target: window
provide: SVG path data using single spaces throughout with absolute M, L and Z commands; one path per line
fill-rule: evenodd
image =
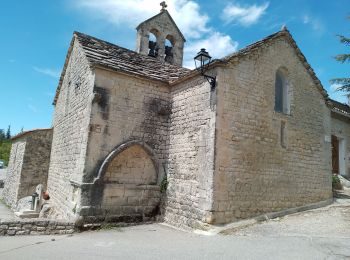
M 275 82 L 275 111 L 278 112 L 286 114 L 290 114 L 290 107 L 288 83 L 287 79 L 281 71 L 282 70 L 278 70 L 276 73 Z

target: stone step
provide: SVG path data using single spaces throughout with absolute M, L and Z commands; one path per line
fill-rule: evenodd
M 37 218 L 39 217 L 39 213 L 35 211 L 24 211 L 22 212 L 15 212 L 15 214 L 17 217 L 24 218 Z

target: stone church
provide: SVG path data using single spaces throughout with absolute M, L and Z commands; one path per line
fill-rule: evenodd
M 190 70 L 182 67 L 185 38 L 164 6 L 160 13 L 141 23 L 137 28 L 136 52 L 82 33 L 74 32 L 53 103 L 54 107 L 53 128 L 25 132 L 14 137 L 4 194 L 5 200 L 13 208 L 21 197 L 31 195 L 40 182 L 50 194 L 52 217 L 89 222 L 110 221 L 142 221 L 159 216 L 168 223 L 183 227 L 202 228 L 207 224 L 222 224 L 281 210 L 329 200 L 332 196 L 331 173 L 350 176 L 350 110 L 349 106 L 330 99 L 288 30 L 285 28 L 226 57 L 212 61 L 205 72 L 215 81 L 215 85 L 209 83 L 199 70 Z

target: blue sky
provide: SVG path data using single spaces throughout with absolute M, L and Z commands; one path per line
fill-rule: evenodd
M 136 34 L 135 27 L 144 20 L 158 13 L 160 0 L 38 0 L 36 1 L 13 0 L 3 1 L 0 13 L 0 31 L 1 35 L 0 48 L 0 87 L 1 91 L 0 110 L 0 129 L 5 129 L 11 125 L 13 135 L 22 129 L 51 127 L 53 110 L 52 101 L 73 31 L 79 31 L 114 43 L 121 46 L 134 50 Z M 329 0 L 271 0 L 267 1 L 253 0 L 207 0 L 203 1 L 191 0 L 167 0 L 169 11 L 187 39 L 184 62 L 185 66 L 193 66 L 192 58 L 201 47 L 207 48 L 214 58 L 219 58 L 277 31 L 286 24 L 297 43 L 331 97 L 342 102 L 347 102 L 343 93 L 335 92 L 329 82 L 330 78 L 348 76 L 350 64 L 340 64 L 332 59 L 338 53 L 349 53 L 349 48 L 340 44 L 336 36 L 338 34 L 350 36 L 350 21 L 345 18 L 350 15 L 350 0 Z

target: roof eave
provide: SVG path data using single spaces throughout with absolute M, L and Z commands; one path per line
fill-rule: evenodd
M 178 79 L 171 81 L 170 80 L 170 84 L 171 86 L 176 85 L 182 82 L 194 77 L 199 76 L 201 75 L 200 71 L 196 69 L 192 69 L 194 70 L 189 71 L 189 73 L 183 76 L 178 78 Z M 210 70 L 219 67 L 223 67 L 227 65 L 227 62 L 224 61 L 219 59 L 215 59 L 210 65 L 209 63 L 208 70 Z
M 349 119 L 350 119 L 350 114 L 347 114 L 343 112 L 333 108 L 331 108 L 331 112 L 332 112 L 345 117 Z
M 129 72 L 124 70 L 120 70 L 115 68 L 113 68 L 107 65 L 103 65 L 98 63 L 91 62 L 89 66 L 93 69 L 100 69 L 112 72 L 115 72 L 123 75 L 132 76 L 136 78 L 144 80 L 145 79 L 149 80 L 150 81 L 164 84 L 169 85 L 169 81 L 165 80 L 156 79 L 149 77 L 139 75 L 135 73 Z

